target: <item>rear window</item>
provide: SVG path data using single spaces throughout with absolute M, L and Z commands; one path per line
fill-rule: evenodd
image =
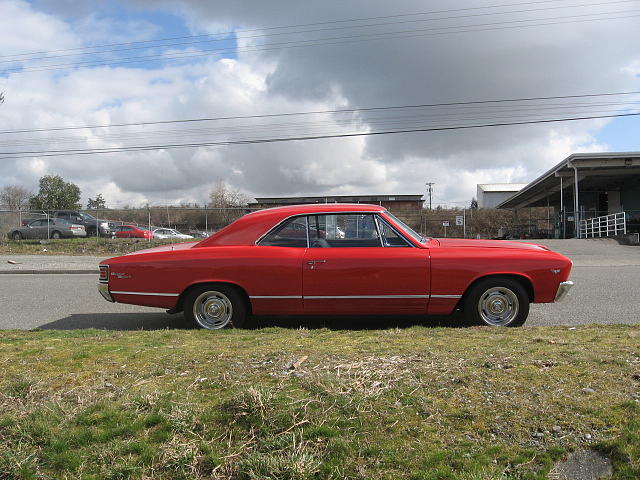
M 278 226 L 263 238 L 258 244 L 262 246 L 295 247 L 293 248 L 306 248 L 308 244 L 307 233 L 307 216 L 295 217 L 287 220 Z

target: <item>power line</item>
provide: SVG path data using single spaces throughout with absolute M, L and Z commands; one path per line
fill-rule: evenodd
M 442 126 L 456 125 L 461 123 L 498 121 L 502 122 L 529 119 L 545 118 L 551 115 L 561 115 L 554 109 L 540 109 L 540 112 L 519 109 L 496 112 L 449 113 L 429 115 L 386 117 L 354 121 L 350 119 L 330 120 L 319 122 L 266 124 L 223 127 L 216 129 L 196 129 L 130 133 L 75 137 L 10 139 L 3 142 L 5 146 L 14 148 L 41 145 L 39 144 L 52 145 L 84 144 L 91 141 L 114 142 L 122 143 L 132 139 L 156 142 L 160 139 L 165 142 L 175 142 L 195 136 L 194 141 L 213 141 L 217 136 L 227 141 L 230 133 L 236 137 L 240 134 L 250 135 L 267 134 L 278 135 L 280 131 L 285 131 L 287 135 L 334 134 L 337 127 L 347 128 L 361 124 L 359 129 L 365 131 L 369 128 L 409 128 L 414 125 L 423 127 L 431 125 Z M 640 111 L 640 106 L 630 109 L 612 109 L 562 112 L 563 116 L 598 115 L 617 113 L 635 113 Z
M 481 13 L 434 18 L 418 19 L 373 23 L 358 25 L 346 25 L 294 31 L 267 33 L 245 36 L 238 35 L 241 31 L 181 37 L 179 39 L 191 38 L 193 40 L 176 43 L 161 43 L 157 45 L 147 45 L 151 42 L 161 42 L 166 40 L 162 39 L 116 44 L 110 44 L 114 46 L 122 46 L 118 48 L 80 53 L 76 51 L 82 48 L 106 48 L 111 45 L 89 47 L 81 47 L 72 49 L 52 51 L 47 53 L 74 51 L 77 53 L 69 53 L 16 59 L 11 57 L 31 55 L 28 54 L 0 55 L 0 63 L 12 63 L 84 55 L 92 55 L 153 48 L 161 48 L 190 45 L 204 43 L 223 42 L 231 40 L 244 40 L 277 36 L 305 34 L 325 31 L 376 27 L 412 23 L 420 23 L 445 20 L 490 16 L 505 15 L 574 8 L 602 6 L 624 3 L 634 3 L 639 0 L 618 0 L 609 2 L 588 3 L 518 10 L 512 10 L 499 12 Z M 431 13 L 414 13 L 399 15 L 402 17 L 427 15 Z M 276 28 L 292 28 L 290 27 L 272 27 Z M 357 20 L 348 20 L 345 22 L 352 22 Z M 360 19 L 357 21 L 362 21 L 370 19 Z M 230 35 L 235 35 L 235 38 L 230 38 Z M 211 38 L 217 36 L 221 38 Z
M 306 27 L 324 25 L 350 23 L 354 22 L 406 17 L 413 16 L 421 16 L 488 9 L 532 5 L 558 3 L 558 0 L 543 0 L 539 1 L 534 1 L 505 4 L 496 4 L 483 6 L 429 11 L 368 17 L 355 18 L 298 24 L 279 26 L 266 26 L 249 29 L 241 29 L 213 34 L 207 34 L 167 37 L 163 38 L 148 40 L 129 42 L 123 42 L 55 50 L 28 52 L 17 54 L 0 55 L 0 58 L 4 58 L 17 56 L 36 55 L 52 53 L 75 51 L 91 49 L 143 44 L 192 38 L 194 39 L 199 38 L 210 37 L 215 35 L 226 36 L 261 31 L 268 31 L 281 29 Z M 602 2 L 588 6 L 595 6 L 622 3 L 627 3 L 635 0 L 624 0 L 626 1 Z M 573 6 L 560 6 L 554 8 L 573 8 Z M 555 7 L 549 7 L 550 10 Z
M 324 114 L 352 113 L 410 109 L 457 106 L 480 105 L 551 100 L 603 97 L 636 95 L 640 95 L 640 91 L 628 91 L 626 92 L 609 92 L 586 94 L 528 97 L 448 102 L 369 107 L 351 108 L 328 110 L 320 110 L 301 112 L 292 112 L 268 114 L 207 117 L 187 119 L 109 124 L 99 124 L 80 126 L 57 127 L 9 130 L 1 130 L 0 134 L 32 133 L 37 132 L 60 131 L 88 129 L 154 125 L 192 123 L 201 122 L 284 117 Z
M 504 126 L 526 125 L 609 118 L 640 116 L 640 113 L 633 113 L 548 119 L 513 122 L 501 122 L 471 125 L 464 125 L 440 127 L 418 128 L 380 131 L 336 134 L 330 135 L 315 135 L 292 137 L 277 137 L 261 139 L 249 139 L 228 141 L 173 144 L 104 148 L 65 150 L 27 151 L 19 152 L 0 152 L 0 159 L 16 159 L 20 158 L 64 156 L 75 155 L 91 155 L 96 154 L 159 150 L 179 148 L 190 148 L 216 146 L 241 145 L 273 143 L 296 141 L 304 141 L 321 139 L 387 135 L 391 134 L 425 132 L 443 131 Z
M 193 53 L 161 54 L 126 57 L 116 60 L 88 60 L 72 63 L 48 65 L 28 68 L 16 67 L 3 70 L 5 74 L 39 72 L 67 69 L 73 67 L 91 67 L 124 65 L 126 64 L 185 59 L 209 56 L 214 53 L 257 52 L 282 49 L 340 45 L 382 40 L 392 40 L 457 33 L 467 33 L 498 30 L 590 22 L 594 21 L 628 19 L 640 16 L 640 14 L 628 15 L 639 10 L 626 10 L 622 11 L 606 12 L 539 19 L 516 20 L 483 24 L 437 27 L 391 32 L 373 33 L 322 38 L 316 39 L 269 43 L 257 46 L 227 48 L 223 49 L 203 50 Z M 623 16 L 600 18 L 576 19 L 581 17 L 601 15 L 612 15 L 624 12 Z M 544 20 L 557 20 L 559 19 L 575 19 L 562 21 L 513 25 L 514 23 L 537 22 Z

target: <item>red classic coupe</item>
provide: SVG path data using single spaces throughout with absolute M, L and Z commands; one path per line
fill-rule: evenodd
M 527 319 L 530 302 L 543 303 L 560 301 L 573 284 L 568 278 L 572 264 L 569 259 L 542 246 L 517 242 L 424 238 L 382 207 L 362 204 L 315 204 L 267 209 L 248 214 L 203 241 L 177 244 L 144 250 L 103 261 L 100 265 L 99 291 L 107 301 L 164 308 L 173 313 L 180 311 L 197 326 L 212 329 L 242 325 L 247 315 L 312 315 L 371 314 L 446 315 L 460 308 L 470 322 L 494 326 L 520 326 Z

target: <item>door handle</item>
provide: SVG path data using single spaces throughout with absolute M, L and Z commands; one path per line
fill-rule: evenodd
M 315 264 L 326 263 L 326 260 L 310 260 L 306 262 L 309 266 L 310 264 L 310 269 L 314 269 L 315 265 Z

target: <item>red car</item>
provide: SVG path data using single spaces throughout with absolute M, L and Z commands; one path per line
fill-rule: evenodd
M 273 208 L 250 213 L 203 241 L 153 248 L 100 262 L 99 291 L 107 301 L 166 308 L 171 314 L 180 311 L 197 326 L 212 329 L 242 325 L 247 315 L 298 315 L 383 314 L 446 315 L 460 308 L 471 322 L 495 326 L 519 326 L 526 320 L 531 302 L 546 303 L 560 300 L 573 284 L 568 278 L 573 263 L 567 258 L 540 245 L 500 241 L 424 238 L 383 208 L 375 205 L 318 204 Z M 306 235 L 299 235 L 301 225 Z
M 153 237 L 153 233 L 148 230 L 142 229 L 136 226 L 132 225 L 122 225 L 116 227 L 115 236 L 118 238 L 140 238 L 149 239 Z

